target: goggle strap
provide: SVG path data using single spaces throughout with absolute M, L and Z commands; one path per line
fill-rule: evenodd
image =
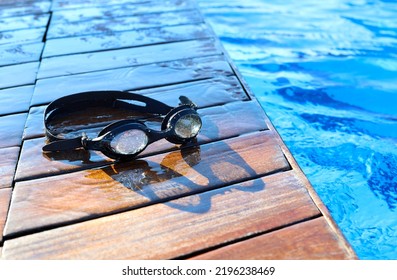
M 82 138 L 83 137 L 76 137 L 78 138 L 60 140 L 52 142 L 42 147 L 43 151 L 58 151 L 71 150 L 83 147 Z
M 146 106 L 142 106 L 134 104 L 122 99 L 118 99 L 113 102 L 113 107 L 115 108 L 128 110 L 159 115 L 164 115 L 168 113 L 173 107 L 171 107 L 165 104 L 164 103 L 149 99 L 145 100 L 147 102 L 141 101 L 146 104 Z M 139 101 L 141 100 L 134 99 L 130 99 L 133 101 Z
M 83 92 L 62 97 L 50 103 L 45 112 L 46 117 L 52 113 L 58 114 L 64 112 L 72 112 L 79 108 L 84 108 L 99 105 L 138 111 L 143 112 L 165 115 L 173 108 L 161 102 L 149 97 L 126 91 L 93 91 L 89 92 Z M 134 101 L 138 103 L 143 103 L 144 106 L 134 104 Z M 128 102 L 129 99 L 132 102 Z
M 161 102 L 146 96 L 126 91 L 91 91 L 89 92 L 85 92 L 64 96 L 50 103 L 47 107 L 44 114 L 45 122 L 44 122 L 47 135 L 51 141 L 63 141 L 63 139 L 57 137 L 50 128 L 48 124 L 55 115 L 60 115 L 68 112 L 72 112 L 78 109 L 99 105 L 142 112 L 150 113 L 158 115 L 165 115 L 174 108 Z M 136 102 L 146 104 L 143 106 L 133 104 L 134 100 Z M 75 146 L 77 142 L 73 143 L 69 145 Z M 129 99 L 132 103 L 126 101 Z

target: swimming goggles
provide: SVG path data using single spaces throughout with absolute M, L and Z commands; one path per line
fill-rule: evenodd
M 49 142 L 41 149 L 45 152 L 49 152 L 71 150 L 81 148 L 100 151 L 105 155 L 113 159 L 124 160 L 128 160 L 135 157 L 140 153 L 150 144 L 164 138 L 170 142 L 176 144 L 184 144 L 189 142 L 196 138 L 202 126 L 202 121 L 196 110 L 197 106 L 185 96 L 179 96 L 180 102 L 179 106 L 174 108 L 154 99 L 134 93 L 123 91 L 89 91 L 75 94 L 63 97 L 56 100 L 49 104 L 44 113 L 44 121 L 46 133 Z M 86 110 L 90 107 L 96 106 L 106 106 L 119 109 L 129 110 L 133 113 L 151 114 L 162 118 L 161 127 L 160 131 L 149 128 L 141 119 L 135 118 L 118 121 L 112 123 L 104 127 L 99 133 L 96 138 L 91 139 L 87 137 L 85 133 L 81 136 L 75 138 L 67 139 L 55 132 L 53 121 L 63 115 L 68 115 L 80 109 Z

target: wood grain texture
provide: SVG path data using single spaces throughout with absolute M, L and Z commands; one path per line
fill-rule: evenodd
M 78 92 L 94 90 L 134 90 L 168 85 L 216 77 L 233 75 L 233 72 L 228 62 L 221 56 L 211 56 L 209 57 L 195 58 L 137 66 L 73 75 L 37 80 L 35 89 L 30 106 L 46 104 L 60 97 Z
M 155 45 L 150 46 L 127 48 L 83 54 L 77 54 L 47 58 L 42 59 L 37 77 L 37 79 L 76 74 L 110 69 L 162 62 L 167 61 L 222 54 L 222 50 L 219 48 L 215 39 L 210 38 L 208 39 L 194 40 Z
M 15 178 L 16 181 L 25 180 L 33 178 L 41 177 L 90 168 L 106 164 L 111 160 L 100 153 L 101 152 L 80 150 L 55 153 L 43 153 L 42 148 L 45 143 L 45 138 L 39 138 L 25 141 L 23 145 L 19 163 Z M 237 136 L 244 134 L 267 129 L 266 123 L 262 120 L 265 116 L 259 105 L 256 102 L 249 101 L 245 102 L 234 102 L 223 106 L 206 108 L 198 111 L 202 118 L 203 126 L 197 138 L 197 144 L 201 144 Z M 149 147 L 138 156 L 141 157 L 166 151 L 175 150 L 177 146 L 165 140 L 161 140 L 149 146 Z M 88 121 L 80 125 L 80 129 L 76 128 L 72 134 L 75 137 L 80 136 L 84 130 L 89 137 L 96 137 L 102 127 L 97 127 L 91 130 L 87 129 L 91 123 L 87 117 Z M 40 131 L 44 131 L 42 121 Z
M 315 219 L 303 222 L 275 231 L 268 233 L 205 253 L 192 258 L 196 260 L 254 260 L 263 260 L 267 259 L 276 260 L 334 260 L 355 259 L 356 257 L 350 253 L 332 229 L 323 216 Z
M 45 14 L 27 15 L 15 17 L 0 18 L 0 32 L 14 30 L 22 29 L 26 29 L 40 27 L 44 27 L 47 25 L 49 18 L 49 14 L 47 13 Z
M 175 106 L 175 97 L 178 96 L 184 95 L 192 99 L 199 108 L 215 106 L 237 101 L 249 100 L 249 98 L 236 76 L 220 75 L 216 75 L 216 78 L 176 84 L 168 86 L 150 88 L 134 91 L 140 94 L 148 95 L 165 103 L 171 106 Z
M 85 21 L 90 21 L 96 19 L 101 19 L 110 18 L 114 19 L 127 16 L 132 16 L 153 13 L 188 10 L 196 7 L 192 0 L 175 0 L 161 1 L 161 2 L 154 0 L 147 0 L 137 3 L 132 1 L 116 2 L 112 5 L 106 2 L 106 6 L 83 5 L 78 9 L 70 9 L 54 10 L 52 17 L 52 24 L 59 24 L 68 25 L 74 22 Z M 81 2 L 79 0 L 75 3 Z M 97 2 L 92 4 L 98 4 Z
M 143 1 L 141 0 L 81 0 L 77 1 L 73 0 L 52 0 L 52 5 L 51 10 L 54 11 L 66 9 L 76 9 L 88 7 L 102 6 L 109 5 L 113 5 L 125 3 L 134 3 L 139 4 L 143 2 Z M 145 1 L 144 2 L 148 2 L 149 1 Z
M 22 231 L 79 220 L 93 218 L 97 216 L 154 203 L 187 194 L 219 187 L 271 173 L 288 170 L 289 166 L 282 153 L 277 143 L 272 140 L 272 133 L 267 131 L 216 142 L 197 147 L 149 157 L 127 163 L 120 163 L 94 170 L 88 170 L 30 181 L 16 183 L 6 231 L 8 236 Z
M 197 251 L 217 246 L 236 239 L 253 235 L 318 215 L 319 213 L 303 185 L 296 179 L 293 172 L 284 172 L 278 174 L 166 202 L 114 215 L 14 239 L 5 241 L 3 252 L 3 258 L 8 259 L 166 259 L 179 257 Z
M 27 15 L 32 14 L 40 14 L 49 12 L 51 4 L 51 2 L 46 0 L 38 1 L 14 1 L 2 0 L 0 8 L 0 18 L 5 17 L 11 17 Z
M 5 88 L 25 85 L 34 84 L 36 80 L 36 75 L 38 70 L 39 62 L 33 62 L 29 63 L 19 64 L 7 66 L 0 67 L 0 89 Z
M 40 57 L 44 44 L 45 43 L 39 42 L 34 43 L 18 44 L 10 44 L 0 45 L 0 66 L 4 66 L 8 65 L 24 63 L 28 62 L 39 61 Z
M 15 146 L 21 145 L 22 139 L 22 135 L 27 116 L 26 112 L 21 114 L 8 115 L 0 117 L 0 148 Z
M 0 159 L 1 157 L 0 166 L 0 189 L 4 188 L 8 188 L 12 187 L 13 180 L 16 167 L 20 150 L 20 147 L 10 147 L 6 148 L 1 148 L 0 151 Z
M 70 37 L 47 40 L 45 46 L 43 53 L 44 58 L 48 57 L 71 54 L 92 52 L 95 51 L 116 49 L 129 47 L 133 47 L 170 42 L 174 42 L 192 39 L 198 39 L 211 37 L 211 33 L 206 24 L 194 24 L 192 25 L 166 26 L 162 27 L 147 28 L 127 31 L 117 32 L 109 34 L 89 35 L 74 37 Z M 69 48 L 63 48 L 66 44 Z
M 157 27 L 164 26 L 168 26 L 185 24 L 202 23 L 203 19 L 200 13 L 196 10 L 188 10 L 186 11 L 176 11 L 160 13 L 144 14 L 136 16 L 132 16 L 115 18 L 111 18 L 95 19 L 87 21 L 72 22 L 66 25 L 61 23 L 57 24 L 51 24 L 48 29 L 47 38 L 51 39 L 64 37 L 79 36 L 90 34 L 103 34 L 136 29 Z
M 29 112 L 30 101 L 34 90 L 33 84 L 28 86 L 24 86 L 11 88 L 0 90 L 0 115 L 12 114 L 24 112 Z
M 10 188 L 6 188 L 4 189 L 0 189 L 0 243 L 2 243 L 3 239 L 3 231 L 7 216 L 9 204 L 10 202 L 12 191 L 12 189 Z
M 33 138 L 42 137 L 45 135 L 44 124 L 44 111 L 47 106 L 48 105 L 43 105 L 45 106 L 32 107 L 30 108 L 26 122 L 23 134 L 23 140 L 25 140 Z
M 45 33 L 46 29 L 45 27 L 39 27 L 37 28 L 25 29 L 8 31 L 4 31 L 0 33 L 0 46 L 4 44 L 21 44 L 37 42 L 41 42 Z

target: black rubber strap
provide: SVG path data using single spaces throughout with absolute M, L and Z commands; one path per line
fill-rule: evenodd
M 50 127 L 51 120 L 58 116 L 63 114 L 75 112 L 76 110 L 85 109 L 89 107 L 102 106 L 124 109 L 157 115 L 165 115 L 174 108 L 161 102 L 145 96 L 125 91 L 90 91 L 70 95 L 57 99 L 48 105 L 44 114 L 44 122 L 47 136 L 51 142 L 43 147 L 43 151 L 52 151 L 69 150 L 84 147 L 84 136 L 71 139 L 59 138 Z
M 77 137 L 79 138 L 68 139 L 55 141 L 45 145 L 42 149 L 44 151 L 62 151 L 71 150 L 83 147 L 84 146 L 83 141 L 83 137 Z

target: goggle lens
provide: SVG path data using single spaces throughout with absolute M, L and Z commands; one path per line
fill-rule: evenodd
M 183 116 L 182 116 L 176 121 L 175 126 L 175 134 L 180 137 L 184 139 L 188 139 L 197 136 L 197 135 L 200 130 L 202 126 L 202 123 L 200 117 L 196 114 L 188 114 Z
M 147 145 L 149 140 L 147 134 L 143 131 L 139 129 L 130 129 L 132 130 L 127 130 L 118 134 L 114 137 L 110 143 L 110 147 L 112 148 L 115 153 L 126 155 L 133 155 L 138 153 L 142 151 Z

